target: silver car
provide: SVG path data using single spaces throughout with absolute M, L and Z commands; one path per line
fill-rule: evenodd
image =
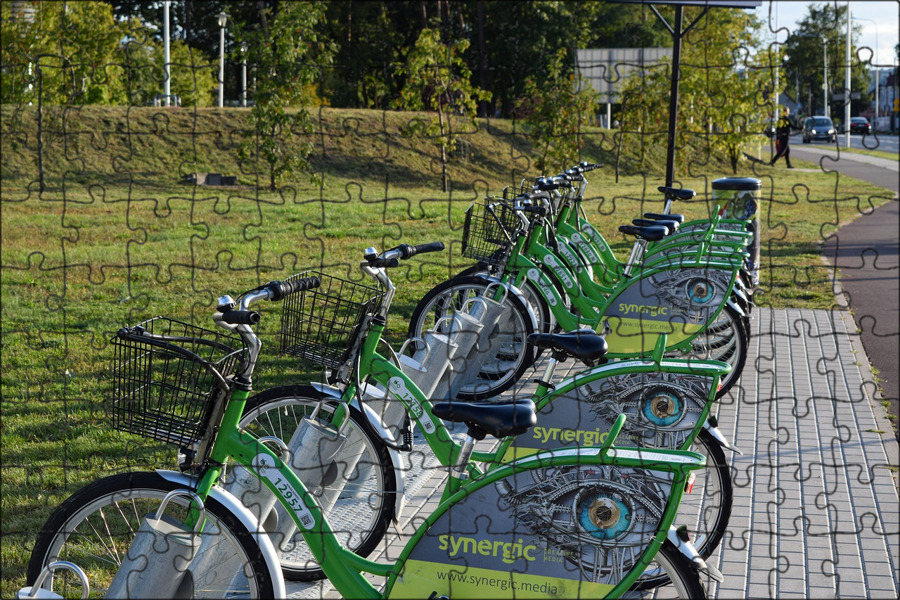
M 834 125 L 830 117 L 824 116 L 813 116 L 806 119 L 803 129 L 802 138 L 804 143 L 809 143 L 813 140 L 825 140 L 832 143 L 836 140 L 836 133 Z

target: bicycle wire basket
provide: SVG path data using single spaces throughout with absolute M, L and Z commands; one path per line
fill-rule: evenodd
M 474 204 L 467 209 L 463 228 L 462 247 L 463 256 L 474 259 L 487 264 L 501 266 L 505 264 L 507 255 L 515 239 L 518 222 L 513 207 L 503 202 L 497 201 L 487 205 L 478 203 Z
M 355 333 L 366 314 L 372 314 L 380 308 L 385 296 L 384 291 L 378 288 L 342 279 L 313 271 L 309 271 L 289 277 L 287 281 L 305 277 L 318 277 L 321 286 L 290 295 L 282 302 L 281 325 L 281 352 L 312 362 L 330 369 L 337 369 L 347 360 Z
M 134 327 L 122 329 L 112 340 L 114 355 L 111 371 L 114 387 L 112 409 L 113 426 L 118 430 L 185 447 L 201 438 L 205 432 L 209 415 L 224 385 L 223 379 L 232 375 L 246 349 L 242 338 L 223 332 L 213 331 L 164 317 L 155 317 Z

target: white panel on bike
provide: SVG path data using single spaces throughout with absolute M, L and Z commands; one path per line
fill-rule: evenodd
M 190 598 L 195 585 L 188 569 L 201 547 L 201 537 L 213 539 L 216 534 L 211 532 L 201 535 L 185 530 L 185 525 L 164 514 L 158 519 L 153 515 L 147 515 L 137 533 L 106 593 L 105 598 L 126 599 L 154 599 L 162 597 L 174 598 L 186 590 Z

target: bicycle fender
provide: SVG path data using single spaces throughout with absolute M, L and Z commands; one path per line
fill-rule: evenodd
M 220 503 L 230 512 L 237 517 L 253 536 L 271 574 L 275 597 L 283 598 L 287 595 L 278 555 L 268 535 L 262 535 L 258 533 L 261 528 L 255 517 L 237 498 L 221 487 L 215 486 L 210 490 L 210 496 Z M 193 489 L 194 479 L 182 473 L 173 471 L 157 469 L 156 473 L 168 481 L 183 486 L 187 489 Z
M 357 409 L 368 419 L 369 423 L 378 434 L 387 440 L 395 442 L 394 436 L 386 429 L 375 411 L 366 405 L 361 405 L 355 397 L 349 404 Z M 389 454 L 397 483 L 398 491 L 405 489 L 404 470 L 397 450 L 386 446 Z M 316 382 L 309 383 L 318 391 L 324 395 L 337 401 L 341 399 L 342 395 L 341 391 L 333 386 Z M 405 502 L 405 494 L 399 496 L 398 500 L 395 504 L 395 511 L 394 520 L 399 522 L 399 516 Z
M 677 549 L 695 565 L 699 572 L 719 582 L 724 582 L 724 575 L 714 567 L 705 562 L 693 545 L 689 540 L 682 540 L 678 534 L 678 530 L 674 526 L 670 526 L 666 537 Z
M 746 317 L 747 315 L 745 311 L 730 298 L 725 303 L 737 312 L 740 317 Z M 734 288 L 731 290 L 734 291 Z
M 393 436 L 383 425 L 377 413 L 367 405 L 360 405 L 358 399 L 354 398 L 350 404 L 360 410 L 379 435 L 388 440 L 394 440 Z M 396 479 L 398 492 L 405 490 L 405 481 L 404 472 L 398 450 L 385 446 L 388 451 Z M 399 522 L 400 513 L 404 506 L 405 502 L 405 494 L 398 493 L 398 497 L 395 507 L 394 521 Z
M 745 303 L 749 302 L 745 294 L 742 290 L 740 286 L 737 281 L 731 292 L 736 295 L 739 299 Z M 739 277 L 738 280 L 739 282 Z
M 497 278 L 484 273 L 477 273 L 474 275 L 493 283 L 504 286 L 512 293 L 518 297 L 522 302 L 531 320 L 532 327 L 534 331 L 538 331 L 538 322 L 537 318 L 528 302 L 526 300 L 522 291 L 516 286 L 509 284 L 504 284 Z
M 724 448 L 734 452 L 740 455 L 744 454 L 735 446 L 730 443 L 720 429 L 711 425 L 708 420 L 704 423 L 703 428 L 709 432 L 715 440 L 717 442 Z

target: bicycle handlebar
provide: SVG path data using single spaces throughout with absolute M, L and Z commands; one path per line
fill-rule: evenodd
M 445 246 L 443 242 L 437 241 L 414 246 L 407 244 L 402 244 L 394 248 L 387 250 L 380 255 L 372 248 L 367 249 L 364 254 L 365 261 L 361 266 L 376 268 L 390 268 L 399 266 L 400 259 L 407 259 L 419 254 L 435 252 L 444 250 Z
M 302 291 L 319 287 L 321 283 L 318 277 L 306 277 L 290 281 L 281 282 L 283 281 L 274 280 L 262 287 L 270 293 L 269 301 L 278 301 L 292 294 Z
M 221 312 L 221 319 L 224 323 L 236 325 L 242 324 L 245 325 L 255 325 L 259 323 L 261 317 L 259 313 L 255 311 L 233 310 L 226 310 Z

